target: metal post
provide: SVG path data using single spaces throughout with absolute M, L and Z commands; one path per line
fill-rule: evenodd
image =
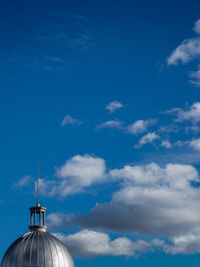
M 31 227 L 32 225 L 32 213 L 31 211 L 30 222 Z
M 40 227 L 42 224 L 41 221 L 42 223 L 42 219 L 41 216 L 42 218 L 41 214 L 42 215 L 40 211 L 39 216 L 39 223 Z
M 37 205 L 39 205 L 39 160 L 37 160 Z
M 45 225 L 45 213 L 43 213 L 43 225 Z

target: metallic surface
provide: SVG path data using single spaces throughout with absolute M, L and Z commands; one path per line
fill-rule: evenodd
M 7 250 L 2 260 L 1 267 L 75 267 L 71 256 L 67 249 L 62 242 L 52 235 L 46 232 L 38 231 L 32 231 L 22 236 L 12 243 L 10 247 Z

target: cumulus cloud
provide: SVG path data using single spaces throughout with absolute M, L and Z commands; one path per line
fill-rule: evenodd
M 70 250 L 73 256 L 81 258 L 100 256 L 104 255 L 123 256 L 135 256 L 151 251 L 161 250 L 166 253 L 171 254 L 186 254 L 200 252 L 200 215 L 198 211 L 200 203 L 200 188 L 193 185 L 200 182 L 197 170 L 192 165 L 176 164 L 168 164 L 162 167 L 155 163 L 145 165 L 127 165 L 120 169 L 113 169 L 108 174 L 113 181 L 118 181 L 121 187 L 113 194 L 110 202 L 98 204 L 90 210 L 89 214 L 76 216 L 59 213 L 50 214 L 47 219 L 50 229 L 60 230 L 73 225 L 85 228 L 89 228 L 114 232 L 135 232 L 139 234 L 139 240 L 133 241 L 125 237 L 120 237 L 113 240 L 107 234 L 100 232 L 88 230 L 81 230 L 80 232 L 66 236 L 62 234 L 56 234 L 67 246 Z M 145 241 L 145 235 L 154 236 L 154 239 Z M 65 178 L 65 170 L 63 175 Z
M 107 109 L 105 110 L 107 110 L 111 113 L 113 113 L 117 110 L 123 107 L 124 105 L 118 101 L 114 101 L 110 102 L 109 104 L 107 104 L 105 108 Z
M 133 241 L 128 238 L 124 236 L 112 240 L 108 234 L 101 232 L 94 231 L 87 229 L 85 229 L 74 234 L 66 235 L 59 233 L 52 233 L 66 245 L 73 257 L 78 258 L 91 258 L 99 256 L 120 256 L 133 257 L 137 258 L 141 255 L 149 252 L 162 251 L 167 254 L 191 254 L 200 252 L 200 235 L 190 234 L 180 236 L 171 238 L 168 241 L 154 238 L 147 241 L 142 239 L 135 240 Z
M 116 256 L 138 256 L 143 253 L 153 250 L 153 245 L 150 243 L 143 240 L 140 240 L 136 242 L 133 242 L 129 239 L 125 237 L 120 237 L 113 240 L 108 236 L 110 235 L 100 232 L 93 231 L 86 229 L 76 233 L 66 236 L 62 234 L 58 233 L 53 234 L 58 238 L 61 239 L 66 245 L 73 257 L 80 258 L 86 258 L 98 256 L 103 256 L 107 255 Z
M 174 108 L 168 111 L 167 112 L 167 113 L 176 115 L 176 119 L 175 120 L 176 122 L 189 121 L 192 123 L 196 124 L 196 123 L 200 122 L 200 102 L 195 102 L 190 106 L 185 109 L 179 108 Z
M 28 175 L 24 175 L 20 180 L 19 178 L 19 181 L 13 184 L 13 188 L 20 188 L 28 186 L 33 180 L 33 177 L 32 177 Z
M 123 129 L 123 122 L 118 120 L 119 119 L 114 119 L 116 120 L 110 120 L 105 122 L 101 124 L 96 126 L 96 130 L 104 128 L 112 128 L 119 129 Z
M 65 164 L 59 167 L 56 167 L 56 171 L 55 175 L 59 178 L 56 180 L 48 180 L 40 179 L 40 190 L 42 194 L 50 196 L 66 197 L 66 196 L 79 193 L 85 191 L 85 189 L 97 183 L 101 183 L 105 181 L 106 175 L 106 168 L 105 161 L 101 158 L 85 154 L 87 155 L 80 156 L 82 155 L 77 155 L 71 158 L 65 162 Z
M 112 170 L 110 174 L 113 179 L 122 179 L 121 189 L 114 193 L 111 202 L 107 203 L 98 204 L 92 209 L 88 215 L 84 216 L 78 216 L 74 222 L 83 227 L 90 227 L 98 229 L 104 229 L 116 232 L 136 232 L 144 235 L 148 234 L 152 236 L 178 237 L 184 235 L 200 233 L 200 215 L 198 211 L 200 203 L 200 189 L 192 186 L 191 182 L 199 182 L 199 178 L 197 170 L 192 165 L 174 164 L 168 164 L 163 168 L 154 163 L 142 166 L 132 166 L 128 165 L 121 169 Z
M 161 138 L 160 137 L 160 136 L 155 133 L 156 132 L 150 132 L 152 133 L 148 133 L 141 138 L 138 143 L 138 144 L 135 145 L 135 148 L 138 148 L 148 143 L 154 143 L 152 142 L 156 140 Z
M 172 238 L 171 240 L 171 244 L 164 244 L 163 246 L 163 250 L 165 253 L 172 254 L 188 254 L 199 253 L 200 251 L 200 235 L 198 234 L 186 234 L 188 235 L 184 235 Z
M 137 134 L 146 132 L 148 129 L 148 127 L 153 125 L 156 124 L 157 120 L 153 119 L 149 119 L 147 120 L 138 120 L 134 122 L 134 123 L 127 126 L 127 129 L 128 133 L 135 134 L 135 135 Z
M 74 118 L 69 114 L 67 114 L 64 118 L 61 124 L 61 126 L 68 125 L 81 125 L 83 122 L 78 119 Z

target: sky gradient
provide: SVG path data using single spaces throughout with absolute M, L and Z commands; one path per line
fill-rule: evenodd
M 60 238 L 70 250 L 77 266 L 137 266 L 170 267 L 168 266 L 195 267 L 200 266 L 200 189 L 199 185 L 200 141 L 200 1 L 113 1 L 59 1 L 32 1 L 2 1 L 0 11 L 0 31 L 2 37 L 0 43 L 0 68 L 1 172 L 0 203 L 2 215 L 1 226 L 0 257 L 2 257 L 9 244 L 29 229 L 29 213 L 28 208 L 36 203 L 34 184 L 36 177 L 36 161 L 40 159 L 40 203 L 47 207 L 47 218 L 48 230 Z

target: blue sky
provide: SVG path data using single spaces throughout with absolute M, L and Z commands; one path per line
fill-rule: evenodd
M 1 258 L 11 242 L 28 230 L 29 220 L 29 207 L 35 204 L 34 182 L 36 177 L 36 160 L 40 158 L 40 203 L 47 207 L 47 220 L 49 232 L 53 233 L 62 239 L 72 253 L 76 266 L 145 266 L 200 266 L 200 217 L 199 213 L 200 199 L 199 177 L 200 151 L 200 8 L 199 1 L 90 1 L 43 1 L 8 1 L 1 4 L 0 15 L 0 29 L 2 37 L 0 43 L 0 74 L 1 170 L 0 204 L 2 213 L 0 250 Z

